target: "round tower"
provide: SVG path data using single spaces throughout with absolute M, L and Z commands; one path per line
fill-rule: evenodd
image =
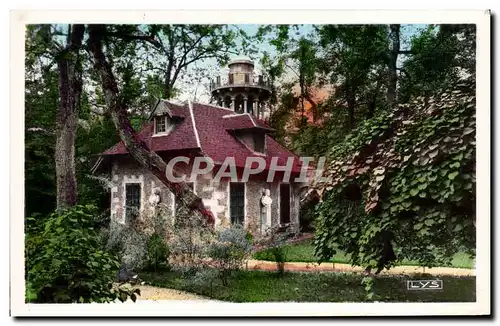
M 271 96 L 272 90 L 270 83 L 265 79 L 263 75 L 254 73 L 254 64 L 250 58 L 242 57 L 230 61 L 228 65 L 229 73 L 225 76 L 217 76 L 211 83 L 210 87 L 212 98 L 218 105 L 232 109 L 237 113 L 249 113 L 259 118 L 264 119 L 268 117 L 269 107 L 269 101 Z

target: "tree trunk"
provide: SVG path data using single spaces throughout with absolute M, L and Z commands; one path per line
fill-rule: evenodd
M 381 78 L 378 78 L 377 81 L 375 88 L 373 91 L 371 98 L 368 104 L 368 118 L 372 118 L 374 116 L 376 108 L 377 100 L 378 95 L 380 90 L 381 84 Z
M 302 131 L 305 126 L 305 109 L 304 98 L 305 94 L 304 87 L 305 89 L 304 81 L 304 77 L 301 71 L 299 78 L 300 90 L 301 111 L 300 130 Z
M 83 36 L 85 29 L 84 25 L 76 24 L 68 29 L 68 41 L 66 46 L 57 57 L 57 62 L 59 73 L 59 91 L 60 101 L 57 109 L 56 122 L 56 134 L 55 157 L 57 192 L 57 208 L 59 215 L 62 209 L 76 205 L 77 199 L 77 184 L 75 170 L 75 140 L 76 136 L 78 115 L 77 109 L 79 102 L 82 89 L 82 85 L 81 64 L 79 54 L 82 44 Z
M 166 177 L 166 173 L 167 165 L 160 156 L 148 149 L 145 143 L 139 140 L 128 118 L 126 106 L 122 102 L 118 87 L 110 65 L 105 56 L 102 50 L 102 39 L 106 31 L 106 25 L 89 25 L 89 33 L 88 48 L 94 60 L 94 68 L 100 77 L 106 103 L 112 119 L 121 139 L 132 157 L 143 167 L 150 171 L 164 184 L 173 192 L 177 200 L 181 201 L 188 208 L 199 212 L 206 217 L 209 224 L 213 225 L 215 221 L 214 215 L 204 207 L 201 198 L 197 197 L 186 183 L 174 183 Z M 178 178 L 181 175 L 175 168 L 171 173 Z
M 390 27 L 390 31 L 391 47 L 389 55 L 388 68 L 387 100 L 390 107 L 395 106 L 397 99 L 397 78 L 398 80 L 397 71 L 397 62 L 398 56 L 400 49 L 400 24 L 391 24 Z
M 351 90 L 349 90 L 347 96 L 348 116 L 348 123 L 349 129 L 353 129 L 354 128 L 355 120 L 354 112 L 356 103 L 355 96 Z
M 304 94 L 305 99 L 309 102 L 311 106 L 310 110 L 312 115 L 312 121 L 314 124 L 317 120 L 318 116 L 317 108 L 317 104 L 312 98 L 307 88 L 306 87 L 305 96 Z

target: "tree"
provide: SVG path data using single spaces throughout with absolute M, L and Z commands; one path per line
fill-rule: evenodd
M 446 84 L 451 85 L 465 76 L 475 77 L 475 49 L 476 33 L 474 25 L 430 25 L 425 31 L 411 38 L 411 56 L 403 63 L 399 95 L 403 102 L 407 101 L 411 96 L 420 95 L 429 96 L 433 94 L 434 90 Z
M 324 54 L 322 69 L 330 82 L 337 87 L 334 96 L 342 103 L 346 103 L 348 115 L 348 125 L 350 129 L 354 128 L 356 121 L 356 111 L 359 107 L 360 96 L 367 87 L 371 87 L 373 80 L 379 80 L 384 71 L 380 67 L 386 64 L 388 49 L 388 38 L 386 26 L 382 25 L 321 25 L 318 29 Z M 374 87 L 374 94 L 378 95 L 378 87 Z M 372 76 L 373 79 L 366 78 Z
M 397 82 L 398 78 L 397 69 L 397 64 L 398 56 L 400 53 L 400 30 L 401 26 L 398 24 L 389 24 L 390 32 L 390 36 L 391 46 L 388 58 L 388 72 L 387 95 L 387 101 L 389 106 L 393 106 L 396 102 L 397 98 Z
M 82 89 L 82 64 L 80 54 L 85 28 L 82 24 L 69 25 L 65 34 L 58 26 L 42 25 L 28 29 L 32 42 L 27 44 L 27 50 L 32 51 L 31 55 L 35 55 L 41 51 L 49 53 L 49 65 L 45 64 L 44 71 L 50 70 L 52 63 L 56 62 L 59 75 L 59 102 L 57 106 L 56 122 L 55 164 L 57 188 L 57 207 L 59 211 L 64 208 L 74 206 L 77 201 L 77 185 L 75 171 L 75 141 L 77 125 L 77 110 Z M 60 40 L 66 35 L 65 44 Z
M 54 70 L 39 69 L 44 66 L 39 62 L 41 57 L 32 55 L 27 51 L 25 63 L 26 68 L 25 79 L 25 213 L 27 217 L 37 213 L 46 216 L 56 208 L 56 179 L 54 154 L 55 142 L 55 118 L 58 99 L 58 73 Z
M 57 184 L 57 206 L 58 210 L 76 205 L 77 201 L 77 190 L 75 168 L 75 142 L 77 126 L 78 108 L 82 87 L 82 65 L 79 53 L 81 49 L 85 27 L 80 24 L 75 24 L 68 27 L 67 43 L 62 50 L 57 54 L 56 59 L 59 72 L 59 85 L 60 101 L 58 106 L 56 124 L 56 144 L 55 153 Z
M 402 104 L 365 121 L 340 144 L 334 147 L 329 154 L 330 160 L 325 170 L 326 181 L 319 181 L 313 188 L 323 200 L 317 207 L 317 230 L 315 242 L 317 254 L 324 260 L 332 256 L 337 248 L 351 255 L 351 263 L 377 269 L 377 273 L 403 258 L 416 260 L 424 266 L 433 266 L 437 263 L 451 259 L 453 253 L 464 248 L 472 253 L 475 249 L 475 84 L 472 78 L 435 92 L 435 96 L 414 98 L 409 104 Z
M 305 114 L 305 101 L 310 103 L 314 121 L 317 117 L 317 109 L 318 105 L 314 99 L 314 87 L 318 81 L 318 59 L 316 55 L 317 50 L 314 32 L 303 36 L 299 31 L 299 25 L 266 25 L 260 27 L 255 37 L 258 41 L 263 42 L 267 36 L 268 41 L 276 50 L 276 54 L 273 59 L 266 51 L 262 58 L 261 63 L 273 85 L 273 96 L 271 104 L 278 107 L 271 115 L 270 122 L 278 131 L 278 137 L 283 133 L 285 128 L 289 123 L 296 124 L 296 112 L 300 107 L 300 118 L 298 122 L 301 132 L 306 127 L 307 121 Z M 293 87 L 299 85 L 299 103 L 294 102 L 295 92 Z M 301 37 L 295 37 L 290 33 L 294 30 Z M 283 81 L 277 85 L 276 81 L 281 78 L 289 80 Z
M 245 33 L 234 26 L 228 25 L 209 25 L 191 24 L 189 25 L 113 25 L 108 27 L 107 34 L 110 38 L 115 37 L 122 40 L 135 42 L 139 40 L 143 46 L 144 55 L 147 70 L 155 72 L 162 80 L 162 96 L 168 100 L 175 95 L 175 86 L 182 74 L 187 72 L 188 67 L 199 61 L 207 59 L 214 59 L 223 64 L 229 60 L 229 54 L 238 54 L 236 50 L 236 36 L 246 38 Z
M 166 171 L 167 165 L 160 156 L 148 149 L 146 145 L 138 140 L 137 135 L 129 120 L 128 116 L 126 103 L 123 100 L 123 96 L 119 89 L 111 66 L 102 48 L 108 31 L 108 25 L 89 25 L 89 38 L 87 42 L 87 46 L 94 62 L 94 68 L 100 78 L 106 104 L 115 127 L 119 134 L 120 138 L 123 142 L 131 156 L 143 167 L 150 171 L 173 192 L 177 200 L 183 203 L 188 208 L 199 212 L 206 217 L 210 224 L 216 223 L 212 213 L 204 207 L 202 200 L 194 194 L 189 186 L 184 183 L 173 183 L 166 176 Z M 174 169 L 172 172 L 175 177 L 181 174 Z
M 298 74 L 300 90 L 301 108 L 301 116 L 302 120 L 300 126 L 303 127 L 304 123 L 304 115 L 305 111 L 304 100 L 305 98 L 311 105 L 311 110 L 313 114 L 313 121 L 317 119 L 317 114 L 316 110 L 317 104 L 311 96 L 311 90 L 317 78 L 317 67 L 316 50 L 312 41 L 302 37 L 298 42 L 298 48 L 292 53 L 291 58 L 298 60 Z

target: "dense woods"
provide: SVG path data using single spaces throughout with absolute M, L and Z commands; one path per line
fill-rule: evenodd
M 304 212 L 310 219 L 315 232 L 314 243 L 318 257 L 326 261 L 339 249 L 348 254 L 352 263 L 378 272 L 402 259 L 415 259 L 425 266 L 434 266 L 460 250 L 475 251 L 475 59 L 475 25 L 429 25 L 419 28 L 409 25 L 321 25 L 304 27 L 300 25 L 266 25 L 249 35 L 242 26 L 214 25 L 29 25 L 26 34 L 25 110 L 26 270 L 33 300 L 67 302 L 107 301 L 135 295 L 127 290 L 115 290 L 114 295 L 89 289 L 60 293 L 61 289 L 43 290 L 45 285 L 54 281 L 48 274 L 38 275 L 55 250 L 71 260 L 71 243 L 83 233 L 85 242 L 74 248 L 81 260 L 95 262 L 87 273 L 93 276 L 82 281 L 106 287 L 111 275 L 99 276 L 98 269 L 113 270 L 123 262 L 99 243 L 99 229 L 108 227 L 110 196 L 105 177 L 92 174 L 91 169 L 102 152 L 122 139 L 135 161 L 153 174 L 172 191 L 190 215 L 201 217 L 213 224 L 213 217 L 188 185 L 171 183 L 165 176 L 166 163 L 135 136 L 158 98 L 177 99 L 190 92 L 186 85 L 208 86 L 207 79 L 218 65 L 224 65 L 233 55 L 245 54 L 258 59 L 264 73 L 273 84 L 273 108 L 269 120 L 277 139 L 301 156 L 326 157 L 325 180 L 314 180 L 303 199 Z M 326 96 L 318 96 L 319 89 L 328 89 Z M 82 277 L 76 267 L 73 277 Z

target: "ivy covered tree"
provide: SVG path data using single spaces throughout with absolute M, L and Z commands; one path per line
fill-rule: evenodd
M 312 189 L 320 196 L 322 202 L 316 207 L 317 231 L 315 240 L 316 252 L 324 260 L 330 258 L 338 249 L 350 254 L 352 264 L 365 266 L 370 270 L 377 267 L 377 273 L 403 258 L 416 260 L 424 266 L 432 266 L 450 259 L 457 251 L 465 249 L 472 253 L 475 249 L 475 88 L 473 79 L 438 92 L 432 97 L 418 97 L 409 103 L 400 105 L 389 111 L 384 111 L 363 123 L 341 143 L 333 147 L 328 155 L 329 161 L 324 174 L 324 180 L 318 180 Z

